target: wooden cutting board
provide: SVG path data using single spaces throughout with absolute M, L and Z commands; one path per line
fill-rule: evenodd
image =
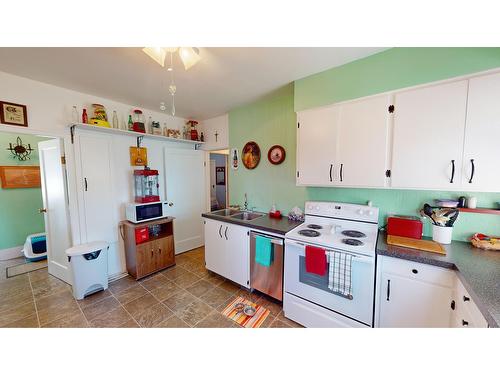
M 445 249 L 442 245 L 438 243 L 433 241 L 417 239 L 398 236 L 388 235 L 387 238 L 387 244 L 392 245 L 421 250 L 445 255 L 446 253 Z

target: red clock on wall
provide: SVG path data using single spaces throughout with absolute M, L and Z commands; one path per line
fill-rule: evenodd
M 268 154 L 268 158 L 269 162 L 275 165 L 281 164 L 285 159 L 286 155 L 285 149 L 281 146 L 277 145 L 274 145 L 269 149 Z

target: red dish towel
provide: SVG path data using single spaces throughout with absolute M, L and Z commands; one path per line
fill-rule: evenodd
M 326 272 L 327 263 L 325 251 L 324 249 L 312 246 L 306 246 L 305 250 L 305 254 L 306 272 L 311 273 L 318 274 L 316 275 L 324 276 Z

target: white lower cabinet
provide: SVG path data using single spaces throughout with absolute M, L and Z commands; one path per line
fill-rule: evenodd
M 379 256 L 378 260 L 375 327 L 449 327 L 451 319 L 451 307 L 453 284 L 455 275 L 453 271 L 437 267 L 399 259 Z
M 400 328 L 413 327 L 431 328 L 438 327 L 450 327 L 487 328 L 489 325 L 454 271 L 443 268 L 385 256 L 378 256 L 377 274 L 376 285 L 377 285 L 375 307 L 375 327 L 396 327 Z
M 205 256 L 206 268 L 228 279 L 248 288 L 249 284 L 250 267 L 249 262 L 250 255 L 249 248 L 249 229 L 243 226 L 236 225 L 209 219 L 204 219 L 205 231 Z

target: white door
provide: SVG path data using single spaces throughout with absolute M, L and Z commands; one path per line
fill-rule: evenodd
M 248 288 L 249 286 L 249 261 L 250 255 L 249 248 L 250 240 L 248 228 L 237 225 L 227 224 L 223 230 L 223 235 L 226 241 L 226 253 L 228 269 L 228 278 L 233 281 Z
M 500 74 L 470 79 L 467 112 L 467 121 L 466 125 L 462 183 L 465 190 L 478 191 L 500 192 L 500 175 L 497 170 L 500 163 L 500 107 L 499 103 L 500 93 Z
M 205 232 L 204 230 L 205 238 L 205 260 L 206 268 L 214 272 L 223 276 L 227 276 L 224 268 L 226 264 L 225 253 L 225 245 L 226 243 L 222 231 L 224 226 L 222 222 L 206 219 L 204 220 Z
M 412 90 L 396 94 L 395 99 L 392 165 L 391 172 L 391 186 L 397 188 L 456 189 L 460 187 L 462 158 L 467 96 L 467 80 Z
M 169 216 L 175 216 L 174 227 L 175 249 L 177 254 L 202 246 L 204 242 L 204 238 L 203 221 L 201 215 L 205 210 L 206 189 L 205 188 L 205 156 L 203 151 L 180 149 L 173 149 L 165 148 L 165 177 L 166 199 L 171 205 L 168 212 Z
M 417 280 L 394 275 L 389 273 L 383 273 L 381 279 L 381 293 L 379 293 L 379 327 L 386 328 L 426 328 L 449 327 L 451 316 L 451 311 L 450 307 L 452 291 L 448 288 Z
M 113 192 L 112 188 L 113 182 L 111 175 L 111 152 L 110 148 L 111 144 L 109 138 L 101 135 L 84 134 L 80 134 L 77 138 L 76 144 L 80 161 L 80 174 L 77 173 L 79 180 L 81 195 L 81 214 L 83 242 L 104 241 L 113 244 L 117 242 L 117 221 L 115 218 L 115 212 Z
M 67 189 L 65 167 L 62 162 L 63 148 L 62 140 L 58 139 L 51 140 L 40 142 L 38 144 L 42 185 L 42 198 L 45 211 L 44 216 L 47 239 L 48 272 L 52 275 L 66 282 L 71 284 L 71 277 L 68 260 L 65 251 L 71 246 Z
M 332 185 L 339 170 L 339 165 L 336 159 L 336 154 L 338 138 L 337 136 L 338 114 L 339 114 L 338 107 L 334 106 L 299 112 L 298 117 L 297 146 L 297 185 L 308 186 L 325 186 Z
M 336 175 L 334 180 L 336 185 L 343 186 L 384 187 L 386 183 L 388 136 L 390 115 L 389 111 L 390 99 L 389 95 L 384 95 L 362 100 L 341 104 L 340 109 L 338 156 L 339 167 L 336 171 Z

